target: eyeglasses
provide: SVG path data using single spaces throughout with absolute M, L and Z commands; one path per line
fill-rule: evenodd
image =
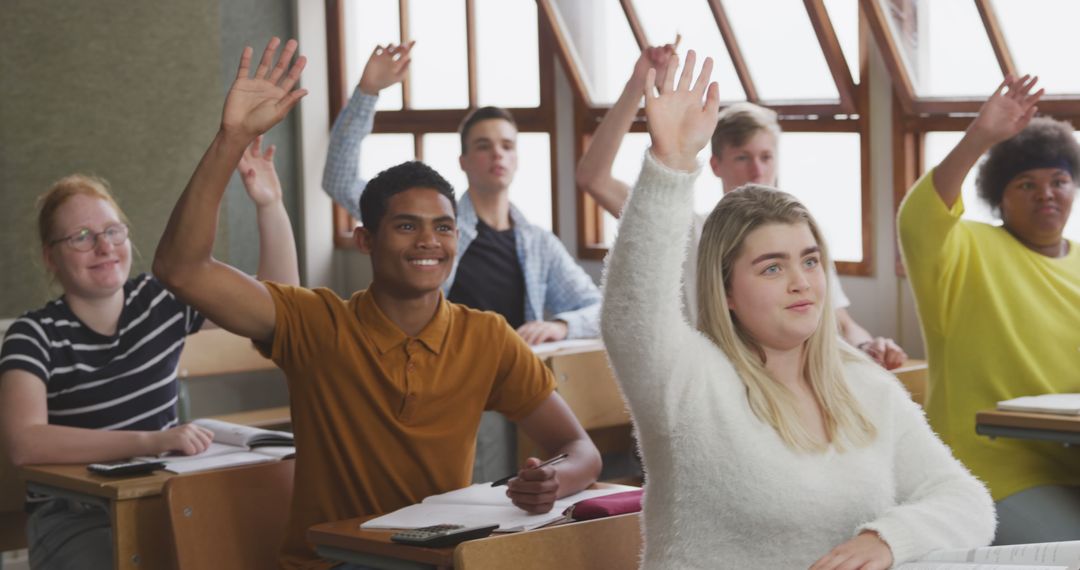
M 96 245 L 99 236 L 104 237 L 106 241 L 115 246 L 123 244 L 128 238 L 128 227 L 123 224 L 115 224 L 107 227 L 102 232 L 94 232 L 90 229 L 84 228 L 68 236 L 62 237 L 49 242 L 49 246 L 55 245 L 62 242 L 66 242 L 68 246 L 77 251 L 84 252 L 91 251 Z

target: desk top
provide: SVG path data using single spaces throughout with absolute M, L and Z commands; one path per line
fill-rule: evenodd
M 1075 416 L 1051 414 L 1005 411 L 993 409 L 977 412 L 976 419 L 976 425 L 1038 430 L 1058 431 L 1080 433 L 1080 416 Z
M 67 465 L 37 465 L 20 468 L 20 475 L 29 483 L 36 483 L 113 500 L 124 500 L 156 495 L 160 495 L 165 482 L 176 474 L 162 471 L 142 476 L 117 478 L 106 477 L 88 472 L 84 464 L 71 464 Z

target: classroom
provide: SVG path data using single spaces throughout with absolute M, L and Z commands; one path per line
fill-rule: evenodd
M 0 338 L 0 568 L 637 568 L 965 568 L 947 561 L 957 551 L 988 562 L 1015 547 L 1014 565 L 1080 565 L 1080 386 L 1080 221 L 1069 217 L 1080 169 L 1080 74 L 1069 49 L 1080 6 L 1068 0 L 192 0 L 181 2 L 12 0 L 0 23 Z M 519 516 L 613 507 L 614 516 L 529 530 L 496 533 L 434 549 L 395 543 L 377 519 L 506 477 L 493 493 Z M 86 467 L 123 461 L 134 475 L 123 477 Z M 260 449 L 262 429 L 288 438 Z M 1054 543 L 1058 555 L 1032 554 L 1040 543 Z M 239 440 L 218 433 L 236 424 Z

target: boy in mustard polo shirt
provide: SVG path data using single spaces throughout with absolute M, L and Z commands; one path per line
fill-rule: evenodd
M 309 526 L 320 522 L 387 512 L 469 483 L 480 413 L 486 409 L 501 411 L 551 454 L 567 452 L 570 458 L 556 466 L 530 470 L 540 461 L 531 457 L 507 490 L 516 505 L 532 512 L 547 512 L 555 499 L 583 489 L 594 481 L 600 470 L 600 454 L 555 390 L 552 375 L 499 315 L 472 310 L 444 300 L 439 287 L 453 266 L 457 237 L 452 187 L 423 163 L 406 163 L 387 170 L 370 182 L 361 199 L 364 226 L 354 233 L 358 248 L 371 255 L 374 277 L 370 288 L 342 301 L 329 289 L 309 289 L 260 282 L 212 258 L 217 212 L 230 174 L 249 142 L 278 123 L 306 92 L 293 89 L 305 64 L 302 56 L 289 66 L 297 44 L 289 41 L 276 65 L 271 65 L 279 40 L 271 40 L 252 79 L 248 77 L 252 51 L 245 49 L 238 76 L 227 97 L 221 127 L 176 206 L 155 257 L 154 273 L 177 295 L 224 328 L 257 341 L 287 374 L 297 451 L 294 497 L 282 562 L 285 568 L 329 568 L 333 563 L 318 558 L 304 537 Z

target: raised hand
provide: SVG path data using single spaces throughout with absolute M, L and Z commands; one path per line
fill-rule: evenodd
M 242 137 L 253 138 L 264 133 L 281 121 L 297 102 L 308 93 L 305 89 L 294 89 L 306 64 L 306 58 L 300 55 L 293 64 L 289 65 L 297 49 L 297 43 L 294 39 L 287 42 L 275 66 L 273 63 L 274 55 L 280 43 L 276 37 L 270 40 L 252 77 L 250 67 L 253 50 L 250 46 L 244 49 L 236 78 L 226 98 L 222 119 L 222 129 L 225 133 Z
M 358 85 L 361 91 L 370 95 L 376 95 L 383 89 L 403 80 L 406 74 L 411 61 L 410 52 L 416 41 L 412 41 L 404 45 L 398 45 L 376 46 L 364 68 Z
M 259 135 L 251 144 L 241 157 L 237 170 L 240 174 L 247 193 L 257 207 L 272 205 L 281 199 L 282 193 L 281 184 L 275 169 L 273 160 L 275 145 L 270 145 L 262 152 L 261 147 L 263 137 Z
M 678 57 L 671 54 L 658 95 L 653 93 L 652 85 L 657 78 L 657 71 L 651 68 L 647 74 L 645 94 L 645 109 L 648 129 L 651 137 L 653 156 L 667 167 L 679 170 L 690 171 L 697 169 L 697 154 L 709 141 L 715 127 L 719 110 L 718 84 L 708 82 L 712 69 L 712 59 L 707 57 L 696 81 L 691 85 L 696 54 L 692 49 L 687 56 L 678 84 L 674 84 L 675 70 L 678 66 Z
M 650 46 L 643 50 L 636 62 L 629 82 L 629 87 L 639 93 L 645 89 L 648 69 L 656 69 L 656 82 L 663 82 L 671 56 L 676 55 L 674 44 L 666 44 L 662 46 Z M 656 88 L 661 86 L 657 83 Z
M 1044 88 L 1032 93 L 1038 78 L 1026 75 L 1020 78 L 1007 76 L 994 93 L 984 104 L 968 129 L 971 134 L 992 145 L 1010 138 L 1026 127 L 1037 110 L 1036 105 L 1044 93 Z

